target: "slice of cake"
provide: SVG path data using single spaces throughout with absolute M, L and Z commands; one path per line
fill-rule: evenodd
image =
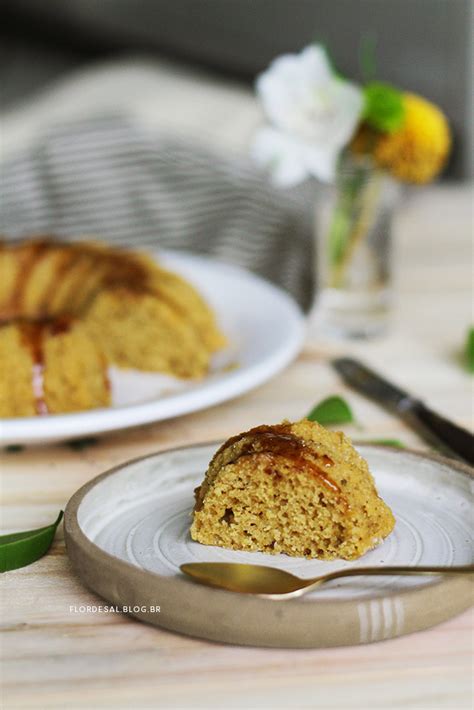
M 105 360 L 102 353 L 81 322 L 63 317 L 39 321 L 13 321 L 0 326 L 0 410 L 0 417 L 18 417 L 71 412 L 110 405 L 110 391 Z
M 199 542 L 238 550 L 267 552 L 271 554 L 284 553 L 293 556 L 326 559 L 340 558 L 356 559 L 380 543 L 393 529 L 395 520 L 391 511 L 378 494 L 366 461 L 358 454 L 347 437 L 342 432 L 332 432 L 313 422 L 303 420 L 296 423 L 285 422 L 274 426 L 260 426 L 231 438 L 217 451 L 210 464 L 203 483 L 195 492 L 196 499 L 191 530 L 192 539 Z

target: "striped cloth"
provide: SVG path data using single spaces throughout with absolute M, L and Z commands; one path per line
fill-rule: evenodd
M 313 245 L 310 215 L 307 202 L 301 193 L 276 191 L 246 160 L 227 161 L 201 148 L 171 137 L 147 135 L 121 117 L 108 116 L 74 122 L 51 129 L 31 148 L 1 166 L 0 230 L 7 238 L 14 239 L 33 234 L 50 234 L 69 239 L 82 235 L 95 235 L 113 244 L 135 247 L 162 247 L 203 253 L 246 267 L 283 287 L 292 294 L 304 310 L 308 310 L 313 300 Z

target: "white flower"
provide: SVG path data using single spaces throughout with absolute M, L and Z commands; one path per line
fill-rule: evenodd
M 256 138 L 253 150 L 254 157 L 259 164 L 270 169 L 275 183 L 281 186 L 293 185 L 312 175 L 326 182 L 333 181 L 337 160 L 341 149 L 348 143 L 354 132 L 363 108 L 363 93 L 359 87 L 334 75 L 325 52 L 321 47 L 315 45 L 306 48 L 299 55 L 285 55 L 278 58 L 270 65 L 269 69 L 257 78 L 256 88 L 267 117 L 272 125 L 261 129 Z

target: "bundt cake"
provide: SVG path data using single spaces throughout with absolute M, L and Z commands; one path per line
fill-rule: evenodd
M 230 439 L 219 449 L 211 461 L 203 482 L 195 492 L 196 499 L 191 530 L 191 538 L 201 543 L 234 549 L 324 559 L 356 559 L 381 542 L 393 529 L 395 522 L 392 512 L 378 495 L 366 462 L 357 452 L 343 433 L 328 431 L 315 422 L 304 420 L 296 423 L 284 422 L 279 425 L 257 427 Z
M 58 318 L 65 318 L 81 324 L 80 332 L 88 335 L 102 352 L 108 364 L 115 364 L 120 367 L 165 373 L 182 378 L 200 378 L 208 372 L 212 355 L 225 344 L 225 338 L 218 329 L 213 312 L 193 286 L 176 274 L 164 269 L 151 258 L 141 253 L 122 250 L 93 242 L 62 243 L 48 238 L 43 238 L 16 243 L 0 243 L 0 323 L 13 325 L 2 331 L 5 343 L 16 342 L 15 350 L 23 348 L 24 362 L 28 361 L 31 351 L 25 345 L 26 322 L 48 324 L 37 327 L 49 341 L 51 325 Z M 83 398 L 77 396 L 80 386 L 75 380 L 76 394 L 66 408 L 58 409 L 57 404 L 49 411 L 70 411 L 91 406 L 101 406 L 109 400 L 102 394 L 97 399 L 97 404 L 83 404 Z M 23 407 L 12 404 L 7 411 L 23 411 Z M 102 366 L 96 373 L 97 379 L 103 381 Z M 13 385 L 9 386 L 9 396 L 15 397 Z M 5 371 L 16 381 L 11 367 Z M 75 325 L 70 335 L 79 333 Z M 88 362 L 91 367 L 92 355 Z
M 14 321 L 0 326 L 0 404 L 0 417 L 17 417 L 69 412 L 110 405 L 110 392 L 105 358 L 82 323 L 64 318 L 57 318 L 49 321 Z

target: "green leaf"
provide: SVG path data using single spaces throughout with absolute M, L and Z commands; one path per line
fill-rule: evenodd
M 468 331 L 466 340 L 465 351 L 465 359 L 468 370 L 472 373 L 474 373 L 474 327 L 471 327 Z
M 392 133 L 398 130 L 403 124 L 405 116 L 405 112 L 402 93 L 394 87 L 388 84 L 374 81 L 366 85 L 364 89 L 365 101 L 363 120 L 371 127 L 381 132 Z
M 385 446 L 389 446 L 399 448 L 406 448 L 404 443 L 397 439 L 373 439 L 371 440 L 367 440 L 359 443 L 364 444 L 369 444 Z
M 57 528 L 63 516 L 63 511 L 61 510 L 55 522 L 51 525 L 42 528 L 0 536 L 0 572 L 4 572 L 26 566 L 34 562 L 46 554 L 51 545 Z
M 353 414 L 349 406 L 345 400 L 338 396 L 332 396 L 323 400 L 310 411 L 306 418 L 311 421 L 315 421 L 324 426 L 332 425 L 336 425 L 353 422 L 354 418 Z

